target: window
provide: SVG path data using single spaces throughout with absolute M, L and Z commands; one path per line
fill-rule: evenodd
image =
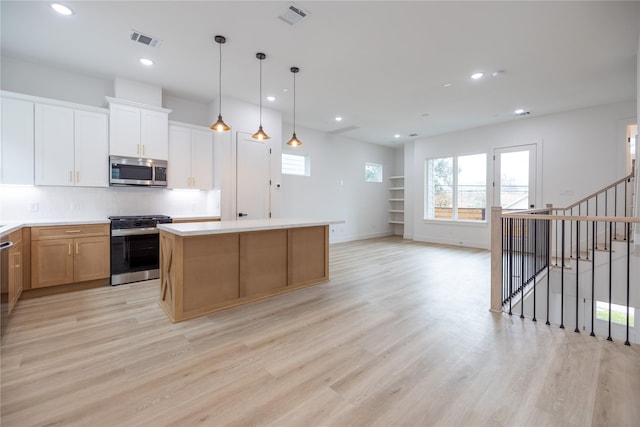
M 295 175 L 308 176 L 310 175 L 309 166 L 309 161 L 308 156 L 293 154 L 282 153 L 282 174 Z
M 426 161 L 426 172 L 425 219 L 440 219 L 474 221 L 484 221 L 486 217 L 486 154 L 430 159 Z
M 383 182 L 383 166 L 379 164 L 369 163 L 365 163 L 365 181 L 372 182 Z
M 611 322 L 626 326 L 627 310 L 627 306 L 615 304 L 611 303 Z M 609 318 L 609 303 L 601 301 L 596 301 L 596 318 L 608 322 Z M 634 328 L 634 316 L 635 312 L 634 307 L 629 307 L 629 326 Z

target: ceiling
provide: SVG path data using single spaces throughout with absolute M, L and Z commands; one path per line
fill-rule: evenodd
M 275 102 L 264 101 L 264 106 L 282 111 L 284 121 L 292 122 L 293 102 L 291 65 L 301 67 L 296 77 L 296 124 L 388 146 L 417 138 L 589 106 L 636 99 L 636 62 L 640 25 L 640 2 L 584 1 L 555 2 L 359 1 L 296 1 L 296 5 L 310 14 L 293 27 L 277 17 L 292 2 L 280 1 L 109 1 L 62 1 L 75 11 L 69 18 L 56 14 L 45 1 L 1 1 L 1 32 L 2 54 L 107 79 L 119 76 L 161 86 L 166 93 L 201 102 L 210 102 L 218 97 L 218 47 L 212 39 L 217 33 L 228 37 L 223 49 L 223 117 L 225 96 L 257 104 L 259 97 L 259 63 L 254 54 L 264 52 L 267 56 L 263 63 L 263 96 L 275 95 Z M 153 48 L 129 40 L 131 29 L 162 39 L 161 47 Z M 144 56 L 156 63 L 147 68 L 137 61 Z M 518 118 L 513 113 L 519 107 L 532 114 Z M 483 79 L 470 80 L 471 73 L 485 72 Z M 504 71 L 500 76 L 492 77 L 494 71 Z

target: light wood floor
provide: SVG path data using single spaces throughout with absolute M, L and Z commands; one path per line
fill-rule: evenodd
M 157 304 L 159 281 L 19 301 L 2 343 L 1 426 L 189 426 L 194 425 L 361 426 L 637 426 L 640 419 L 640 349 L 558 328 L 489 312 L 489 252 L 415 243 L 393 237 L 333 245 L 331 249 L 331 282 L 178 324 L 171 324 Z

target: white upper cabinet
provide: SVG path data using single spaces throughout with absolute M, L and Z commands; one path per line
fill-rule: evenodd
M 178 189 L 194 189 L 209 190 L 213 188 L 213 132 L 208 128 L 172 123 L 169 127 L 168 187 Z
M 109 153 L 113 155 L 164 160 L 168 160 L 168 115 L 171 110 L 136 103 L 124 100 L 107 97 L 110 111 L 109 130 Z
M 108 187 L 108 155 L 107 116 L 106 112 L 87 111 L 54 105 L 35 103 L 35 185 L 77 186 Z
M 50 105 L 35 104 L 35 185 L 49 185 L 74 186 L 74 111 L 68 108 Z
M 75 186 L 107 187 L 109 183 L 108 180 L 109 173 L 108 156 L 108 117 L 106 113 L 100 113 L 77 110 L 74 113 L 75 157 Z
M 31 100 L 13 99 L 3 93 L 0 99 L 1 117 L 0 181 L 3 184 L 13 184 L 34 185 L 34 104 Z

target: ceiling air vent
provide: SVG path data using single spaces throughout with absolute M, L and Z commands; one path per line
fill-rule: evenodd
M 160 39 L 147 35 L 135 30 L 131 30 L 130 35 L 131 40 L 138 42 L 151 47 L 159 47 L 162 42 Z
M 337 129 L 333 131 L 328 132 L 329 134 L 336 135 L 340 134 L 354 130 L 359 129 L 359 128 L 360 127 L 351 125 L 352 126 L 349 126 Z
M 308 12 L 303 10 L 294 4 L 290 4 L 289 6 L 282 11 L 278 18 L 287 23 L 291 25 L 294 25 L 298 23 L 308 16 L 309 14 Z

